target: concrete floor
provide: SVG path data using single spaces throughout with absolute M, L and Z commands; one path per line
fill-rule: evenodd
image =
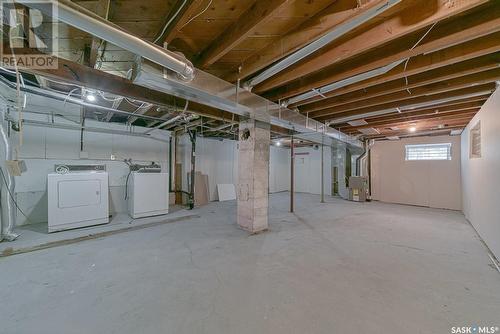
M 316 195 L 297 195 L 297 215 L 288 214 L 288 194 L 272 194 L 270 216 L 271 232 L 251 236 L 235 227 L 235 203 L 214 203 L 194 211 L 201 217 L 50 249 L 0 259 L 0 327 L 2 333 L 66 333 L 118 333 L 122 334 L 195 333 L 433 333 L 450 333 L 452 326 L 500 326 L 500 275 L 493 267 L 485 248 L 461 213 L 450 211 L 377 203 L 356 204 L 330 198 L 322 205 Z

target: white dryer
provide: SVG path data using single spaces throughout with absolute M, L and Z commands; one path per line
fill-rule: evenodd
M 108 173 L 104 171 L 103 166 L 92 166 L 88 169 L 82 168 L 87 166 L 80 166 L 74 170 L 65 166 L 62 167 L 69 168 L 61 172 L 59 165 L 59 173 L 53 173 L 48 175 L 48 229 L 49 233 L 78 228 L 109 223 L 108 180 Z
M 130 216 L 135 219 L 140 218 L 167 214 L 169 211 L 169 173 L 139 172 L 132 172 L 128 185 L 128 206 Z

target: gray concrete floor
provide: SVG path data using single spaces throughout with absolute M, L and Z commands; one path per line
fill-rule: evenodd
M 377 203 L 356 204 L 329 197 L 326 204 L 320 204 L 318 196 L 297 195 L 297 215 L 288 214 L 288 194 L 271 195 L 270 232 L 251 236 L 235 227 L 235 202 L 214 203 L 194 211 L 201 217 L 175 223 L 162 225 L 75 244 L 0 259 L 0 333 L 68 334 L 73 333 L 118 333 L 123 334 L 196 333 L 451 333 L 451 327 L 473 325 L 500 326 L 500 275 L 493 267 L 485 248 L 461 213 L 450 211 Z

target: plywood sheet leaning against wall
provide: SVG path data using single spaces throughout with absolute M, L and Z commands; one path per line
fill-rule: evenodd
M 204 174 L 200 172 L 195 172 L 195 187 L 194 200 L 195 206 L 203 206 L 209 204 L 209 182 L 208 175 Z M 188 184 L 191 179 L 190 177 L 191 173 L 188 173 Z

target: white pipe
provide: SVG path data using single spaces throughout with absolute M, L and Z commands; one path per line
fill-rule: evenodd
M 21 91 L 27 93 L 36 95 L 48 98 L 57 100 L 65 103 L 69 103 L 73 104 L 101 110 L 114 114 L 131 117 L 135 117 L 147 120 L 154 121 L 163 121 L 162 118 L 133 113 L 113 108 L 103 106 L 96 104 L 89 103 L 77 98 L 72 97 L 58 92 L 43 89 L 35 87 L 20 87 Z M 8 87 L 15 89 L 15 84 L 6 80 L 0 76 L 0 84 L 3 84 Z
M 1 176 L 0 182 L 3 186 L 1 188 L 1 204 L 3 216 L 1 230 L 0 229 L 1 239 L 4 239 L 8 241 L 14 241 L 19 235 L 14 233 L 13 230 L 15 225 L 16 217 L 15 203 L 12 197 L 15 192 L 15 178 L 2 166 L 3 177 Z M 5 162 L 13 158 L 12 150 L 5 126 L 4 114 L 0 113 L 2 118 L 0 121 L 0 136 L 5 151 L 3 164 L 5 167 Z
M 291 98 L 285 101 L 284 104 L 286 106 L 312 98 L 317 96 L 321 96 L 324 98 L 328 98 L 324 94 L 328 93 L 346 86 L 356 83 L 385 74 L 399 65 L 403 63 L 407 59 L 402 59 L 387 65 L 383 67 L 379 68 L 363 73 L 329 84 L 318 89 L 314 89 L 310 91 L 297 96 Z
M 31 0 L 16 0 L 16 2 L 41 11 L 48 15 L 53 15 L 48 9 L 46 4 L 52 4 L 57 11 L 54 18 L 111 43 L 169 69 L 179 74 L 183 79 L 190 80 L 194 79 L 194 67 L 188 60 L 174 53 L 129 33 L 118 26 L 104 19 L 92 12 L 67 0 L 38 0 L 34 2 Z
M 111 134 L 115 134 L 127 136 L 142 137 L 150 139 L 164 142 L 168 142 L 168 140 L 154 137 L 146 132 L 136 132 L 116 130 L 110 129 L 90 127 L 84 126 L 65 124 L 61 124 L 49 122 L 40 121 L 24 119 L 23 121 L 25 125 L 29 125 L 33 126 L 42 127 L 55 128 L 71 130 L 83 130 L 89 132 Z
M 401 0 L 388 0 L 388 1 L 380 5 L 374 7 L 357 16 L 345 23 L 333 28 L 332 30 L 309 44 L 303 48 L 285 58 L 245 83 L 245 87 L 251 88 L 255 86 L 280 72 L 303 59 L 332 42 L 343 36 L 353 30 L 401 2 Z

